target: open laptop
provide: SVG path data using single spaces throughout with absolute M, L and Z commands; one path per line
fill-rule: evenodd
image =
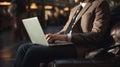
M 33 17 L 31 18 L 27 18 L 22 20 L 23 24 L 24 25 L 29 36 L 31 41 L 32 41 L 32 43 L 44 45 L 44 46 L 48 46 L 48 43 L 46 39 L 43 31 L 41 26 L 37 17 Z
M 40 44 L 40 45 L 49 46 L 49 44 L 48 41 L 46 40 L 45 35 L 42 29 L 42 28 L 37 17 L 28 18 L 22 20 L 28 34 L 32 42 L 32 43 L 35 43 L 35 44 Z M 56 44 L 56 45 L 66 45 L 66 44 L 73 44 L 71 42 L 67 42 L 67 41 L 59 41 L 58 39 L 54 44 Z M 53 43 L 52 44 L 53 44 Z

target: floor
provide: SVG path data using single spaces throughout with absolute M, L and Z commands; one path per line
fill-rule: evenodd
M 19 45 L 18 46 L 18 42 L 15 42 L 12 37 L 11 30 L 7 29 L 8 30 L 5 30 L 1 32 L 0 33 L 0 67 L 13 67 L 16 53 L 16 51 Z M 54 33 L 58 31 L 63 27 L 61 26 L 50 26 L 45 29 L 45 33 Z

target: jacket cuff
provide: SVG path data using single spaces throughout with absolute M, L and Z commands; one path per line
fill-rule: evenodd
M 71 42 L 72 35 L 70 34 L 72 33 L 68 33 L 67 35 L 69 43 L 70 42 Z

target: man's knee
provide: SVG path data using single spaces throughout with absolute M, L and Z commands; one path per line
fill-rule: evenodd
M 18 51 L 22 51 L 21 50 L 25 51 L 33 45 L 30 43 L 24 43 L 26 44 L 21 44 L 18 49 Z

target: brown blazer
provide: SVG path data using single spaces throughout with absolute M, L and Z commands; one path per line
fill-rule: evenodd
M 77 18 L 73 26 L 72 31 L 72 42 L 78 45 L 77 48 L 78 55 L 82 55 L 80 54 L 85 52 L 81 50 L 83 46 L 86 47 L 90 46 L 94 44 L 98 44 L 99 43 L 103 40 L 106 33 L 107 28 L 108 28 L 110 16 L 109 7 L 108 3 L 104 0 L 90 0 L 84 8 L 83 8 L 79 14 L 78 19 Z M 72 9 L 71 10 L 70 15 L 68 21 L 64 27 L 59 33 L 65 33 L 70 23 L 72 18 L 76 11 L 79 6 L 78 4 L 77 6 Z

